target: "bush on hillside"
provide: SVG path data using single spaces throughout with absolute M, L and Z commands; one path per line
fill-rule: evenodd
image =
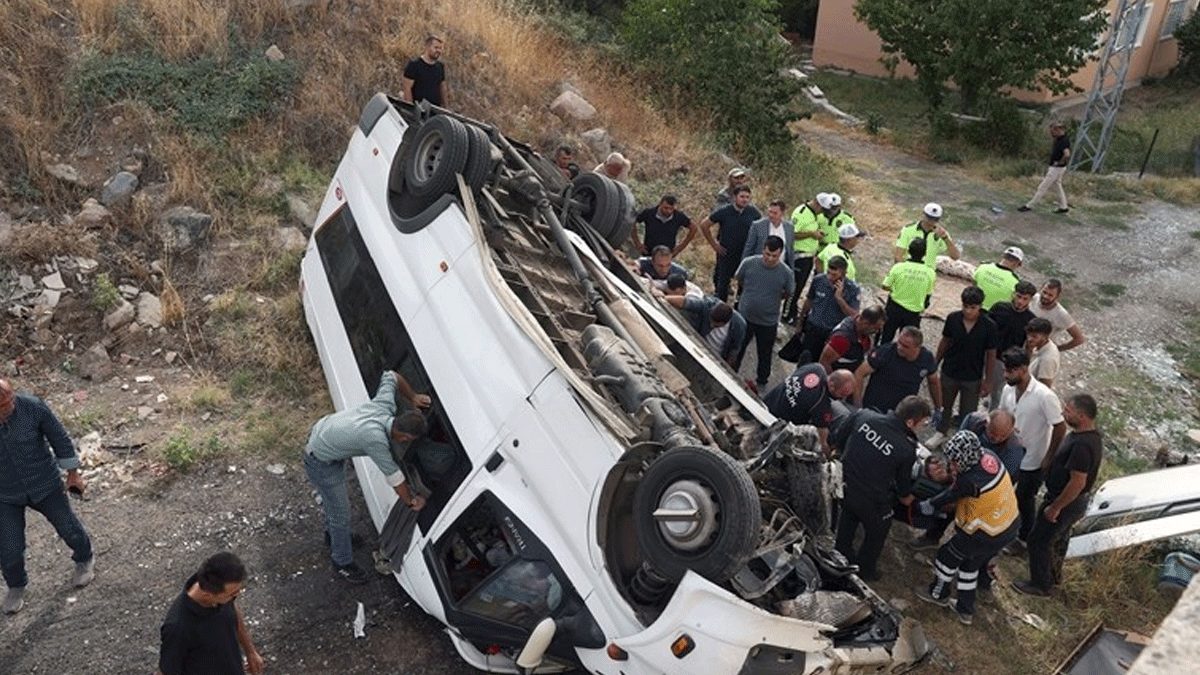
M 748 158 L 762 162 L 778 161 L 791 151 L 791 136 L 785 125 L 798 116 L 791 105 L 800 85 L 783 74 L 790 50 L 777 31 L 778 6 L 775 0 L 630 0 L 624 19 L 623 34 L 630 56 L 647 70 L 662 86 L 651 93 L 667 106 L 698 106 L 711 115 L 723 140 Z
M 1175 29 L 1174 36 L 1178 43 L 1180 54 L 1180 60 L 1175 71 L 1188 79 L 1200 80 L 1200 11 L 1195 11 L 1188 20 Z
M 1018 157 L 1024 149 L 1029 136 L 1029 126 L 1016 103 L 1010 99 L 998 99 L 991 104 L 984 120 L 967 126 L 963 133 L 964 137 L 975 146 L 1008 157 Z

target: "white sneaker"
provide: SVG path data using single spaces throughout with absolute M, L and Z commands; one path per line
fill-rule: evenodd
M 23 606 L 23 596 L 25 592 L 25 587 L 13 588 L 9 587 L 4 601 L 0 606 L 4 614 L 16 614 Z

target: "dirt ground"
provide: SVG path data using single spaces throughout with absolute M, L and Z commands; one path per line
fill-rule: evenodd
M 97 579 L 85 590 L 69 588 L 70 554 L 38 515 L 29 515 L 28 566 L 31 580 L 25 608 L 14 617 L 0 617 L 0 673 L 144 674 L 154 671 L 161 618 L 186 578 L 206 555 L 224 548 L 238 552 L 252 570 L 251 586 L 240 603 L 270 673 L 471 673 L 433 620 L 411 603 L 392 577 L 380 576 L 364 587 L 349 587 L 333 580 L 320 536 L 319 511 L 297 461 L 298 448 L 204 463 L 174 480 L 163 480 L 167 469 L 142 444 L 160 442 L 184 419 L 202 436 L 222 420 L 179 405 L 197 385 L 187 367 L 145 366 L 121 366 L 113 380 L 88 384 L 50 363 L 14 375 L 18 387 L 39 392 L 64 418 L 104 417 L 99 443 L 109 451 L 84 473 L 90 483 L 89 500 L 75 503 L 97 550 Z M 1194 255 L 1200 215 L 1160 201 L 1117 205 L 1083 199 L 1073 176 L 1066 185 L 1074 207 L 1067 217 L 1050 214 L 1051 203 L 1030 214 L 1015 211 L 1037 184 L 1034 179 L 996 183 L 974 179 L 955 169 L 918 160 L 837 128 L 807 121 L 801 128 L 806 143 L 843 161 L 854 177 L 846 206 L 873 235 L 863 243 L 859 265 L 876 284 L 886 271 L 896 229 L 915 218 L 924 201 L 940 201 L 947 209 L 945 223 L 973 263 L 988 261 L 1009 244 L 1021 245 L 1030 256 L 1022 273 L 1037 283 L 1052 275 L 1065 278 L 1064 299 L 1088 337 L 1088 343 L 1065 356 L 1061 391 L 1091 390 L 1105 410 L 1121 411 L 1131 448 L 1148 452 L 1163 444 L 1182 448 L 1182 432 L 1196 425 L 1193 391 L 1163 349 L 1197 308 L 1200 256 Z M 885 556 L 883 572 L 919 578 L 926 563 L 913 564 L 896 542 Z M 952 311 L 963 283 L 940 276 L 934 313 Z M 355 640 L 350 630 L 358 601 L 367 614 L 366 638 Z M 934 639 L 951 644 L 957 625 L 939 620 L 931 623 Z M 356 528 L 372 545 L 375 535 L 356 495 Z M 1005 611 L 984 609 L 978 629 L 1005 622 Z M 928 345 L 935 346 L 941 325 L 934 319 L 925 324 Z M 889 583 L 884 597 L 906 597 L 901 583 Z M 360 564 L 369 564 L 369 552 L 358 552 Z

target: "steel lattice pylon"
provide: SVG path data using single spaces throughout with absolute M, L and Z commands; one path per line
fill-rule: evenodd
M 1119 0 L 1116 8 L 1108 35 L 1102 47 L 1095 79 L 1089 95 L 1083 119 L 1078 129 L 1070 157 L 1071 170 L 1084 166 L 1093 173 L 1098 173 L 1104 165 L 1128 71 L 1130 57 L 1136 46 L 1137 33 L 1144 15 L 1146 0 Z M 1132 32 L 1123 46 L 1119 44 L 1126 27 L 1130 21 L 1137 21 L 1131 27 Z

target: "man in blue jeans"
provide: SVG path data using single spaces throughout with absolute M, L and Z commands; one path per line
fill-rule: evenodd
M 43 400 L 26 393 L 16 393 L 6 380 L 0 379 L 0 567 L 7 586 L 7 593 L 0 607 L 5 614 L 14 614 L 21 609 L 28 579 L 25 567 L 25 510 L 30 507 L 41 513 L 52 525 L 59 536 L 72 550 L 75 569 L 72 581 L 75 587 L 85 587 L 94 577 L 94 558 L 89 535 L 72 511 L 67 496 L 67 489 L 81 496 L 86 486 L 78 470 L 80 461 L 70 438 L 60 422 Z M 65 487 L 60 471 L 66 471 Z
M 404 475 L 391 453 L 389 438 L 400 443 L 410 442 L 424 435 L 427 429 L 425 417 L 415 409 L 397 415 L 396 393 L 397 389 L 416 408 L 427 408 L 431 401 L 428 395 L 416 393 L 405 379 L 397 372 L 387 371 L 382 374 L 376 394 L 372 399 L 357 406 L 322 417 L 312 428 L 303 457 L 306 474 L 322 498 L 324 519 L 333 564 L 338 577 L 355 584 L 365 583 L 369 578 L 366 572 L 354 563 L 350 527 L 350 504 L 345 475 L 346 461 L 357 456 L 368 456 L 375 463 L 402 502 L 413 511 L 418 511 L 425 506 L 425 497 L 411 492 Z

